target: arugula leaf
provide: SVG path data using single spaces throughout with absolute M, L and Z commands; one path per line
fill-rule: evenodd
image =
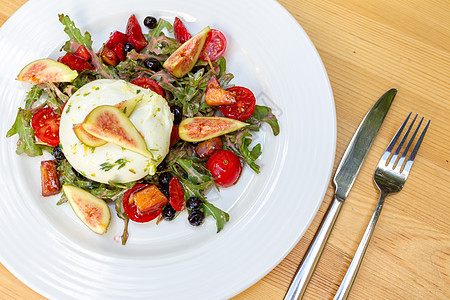
M 38 156 L 42 155 L 42 150 L 35 142 L 34 136 L 34 132 L 31 127 L 30 122 L 33 114 L 30 110 L 26 110 L 19 108 L 16 118 L 14 123 L 7 133 L 6 137 L 10 137 L 16 134 L 20 135 L 19 136 L 16 152 L 19 155 L 24 153 L 31 157 Z
M 31 109 L 34 103 L 40 99 L 42 95 L 44 90 L 37 85 L 33 85 L 31 89 L 27 94 L 25 100 L 25 109 Z
M 270 125 L 272 129 L 274 135 L 276 136 L 279 134 L 280 130 L 277 118 L 276 117 L 272 112 L 271 108 L 264 106 L 256 105 L 255 110 L 249 121 L 253 123 L 256 121 L 259 122 L 264 122 Z
M 224 227 L 225 223 L 229 221 L 229 214 L 219 209 L 210 203 L 205 199 L 204 201 L 203 199 L 203 209 L 206 216 L 213 216 L 216 221 L 217 233 L 221 231 Z
M 173 27 L 171 23 L 165 20 L 160 18 L 155 28 L 150 31 L 150 34 L 149 39 L 151 39 L 154 37 L 156 37 L 162 34 L 163 29 L 167 29 L 169 32 L 173 32 Z
M 250 150 L 249 147 L 252 141 L 250 132 L 246 132 L 242 135 L 241 140 L 240 146 L 239 148 L 244 158 L 244 159 L 253 171 L 254 171 L 258 174 L 260 173 L 259 168 L 260 170 L 260 166 L 255 163 L 258 157 L 262 154 L 261 145 L 262 144 L 258 144 L 255 146 Z
M 63 14 L 59 14 L 59 21 L 65 26 L 64 30 L 69 37 L 70 38 L 83 45 L 87 48 L 91 50 L 92 50 L 92 43 L 91 36 L 89 32 L 85 32 L 83 36 L 81 32 L 77 27 L 76 27 L 74 22 L 71 20 L 69 16 Z M 68 42 L 70 46 L 70 41 L 68 41 L 64 47 L 68 47 Z

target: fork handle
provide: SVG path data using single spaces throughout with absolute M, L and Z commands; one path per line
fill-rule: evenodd
M 353 284 L 358 272 L 373 233 L 377 222 L 381 212 L 387 194 L 381 193 L 374 212 L 365 231 L 360 243 L 348 269 L 334 298 L 334 300 L 340 300 L 347 299 Z
M 341 209 L 343 202 L 334 197 L 334 199 L 327 212 L 313 240 L 304 256 L 299 268 L 298 269 L 285 296 L 284 300 L 295 300 L 300 299 L 303 295 L 314 270 L 320 257 Z

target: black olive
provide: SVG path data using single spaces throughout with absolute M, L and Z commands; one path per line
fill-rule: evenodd
M 160 70 L 162 66 L 158 59 L 151 57 L 144 60 L 144 66 L 149 69 L 156 72 Z
M 169 187 L 168 185 L 164 185 L 160 187 L 159 188 L 159 189 L 166 197 L 168 199 L 170 198 L 169 193 Z
M 163 208 L 162 212 L 162 216 L 164 220 L 169 221 L 173 220 L 175 218 L 176 214 L 176 210 L 169 204 L 168 204 Z
M 204 214 L 202 211 L 198 210 L 194 211 L 193 211 L 189 214 L 188 219 L 189 223 L 193 226 L 200 226 L 203 222 L 205 218 Z
M 203 201 L 198 197 L 197 197 L 193 196 L 195 197 L 190 197 L 186 202 L 186 207 L 191 211 L 201 210 L 203 206 Z
M 134 45 L 130 43 L 126 43 L 124 46 L 124 51 L 127 53 L 133 50 L 134 49 L 135 49 Z
M 180 124 L 180 123 L 182 120 L 182 110 L 179 106 L 175 105 L 174 105 L 170 107 L 171 112 L 173 113 L 174 117 L 173 123 L 176 125 Z
M 165 173 L 161 173 L 159 177 L 159 182 L 161 186 L 168 186 L 171 179 L 172 179 L 172 175 L 168 172 L 163 172 Z
M 147 16 L 144 20 L 144 25 L 150 29 L 152 29 L 156 27 L 157 23 L 157 19 L 155 17 L 151 16 Z
M 61 146 L 55 146 L 53 149 L 52 155 L 53 155 L 56 160 L 63 160 L 65 157 L 64 153 L 63 153 L 61 148 L 59 147 Z
M 167 165 L 165 161 L 162 161 L 157 167 L 157 172 L 160 172 L 166 169 L 167 167 Z

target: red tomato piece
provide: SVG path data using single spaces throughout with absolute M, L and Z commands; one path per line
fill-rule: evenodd
M 53 147 L 57 146 L 60 142 L 59 137 L 60 115 L 56 113 L 53 109 L 49 107 L 45 107 L 37 111 L 33 116 L 31 122 L 32 127 L 36 137 L 41 141 Z
M 175 17 L 174 24 L 173 23 L 174 31 L 174 35 L 177 40 L 181 43 L 183 44 L 184 43 L 192 37 L 192 36 L 188 31 L 182 21 L 177 17 Z
M 219 106 L 220 111 L 227 117 L 234 119 L 241 120 L 239 121 L 244 121 L 251 117 L 255 109 L 256 105 L 256 100 L 254 95 L 251 90 L 247 89 L 248 88 L 236 86 L 229 88 L 225 90 L 231 92 L 235 96 L 236 102 L 235 104 L 223 106 Z
M 162 207 L 156 210 L 146 213 L 140 213 L 137 206 L 134 202 L 130 204 L 129 199 L 132 194 L 139 191 L 144 189 L 151 185 L 147 184 L 136 184 L 130 189 L 125 192 L 123 199 L 123 205 L 124 211 L 131 220 L 139 223 L 143 223 L 151 221 L 160 215 L 162 210 Z
M 142 32 L 141 26 L 137 20 L 135 15 L 133 13 L 128 20 L 126 30 L 126 35 L 128 39 L 128 43 L 129 42 L 134 45 L 136 51 L 138 52 L 147 46 L 148 42 Z
M 114 31 L 110 36 L 106 44 L 105 43 L 105 47 L 112 49 L 115 48 L 113 47 L 119 43 L 126 44 L 128 41 L 127 35 L 123 33 L 118 31 Z
M 180 140 L 179 133 L 179 126 L 178 126 L 174 124 L 172 128 L 172 130 L 170 138 L 170 147 L 171 147 Z
M 217 185 L 221 187 L 228 187 L 234 185 L 238 180 L 242 171 L 242 166 L 240 161 L 237 155 L 232 152 L 228 150 L 219 150 L 210 156 L 205 166 L 211 173 L 211 175 L 215 178 L 214 180 Z
M 126 55 L 124 49 L 124 44 L 122 43 L 117 43 L 112 49 L 116 54 L 119 60 L 121 61 L 125 61 L 126 57 Z
M 221 57 L 225 51 L 227 45 L 227 41 L 223 33 L 215 29 L 211 29 L 208 33 L 203 49 L 199 57 L 200 60 L 206 61 L 211 60 L 209 61 L 214 61 Z
M 73 70 L 75 70 L 80 73 L 86 69 L 93 70 L 94 68 L 88 61 L 69 52 L 64 55 L 64 56 L 59 58 L 58 61 L 66 65 L 72 69 Z
M 164 91 L 155 80 L 152 79 L 147 77 L 136 77 L 131 83 L 139 86 L 146 89 L 150 89 L 155 92 L 164 97 Z
M 169 184 L 169 202 L 174 209 L 178 211 L 181 211 L 184 207 L 184 191 L 182 186 L 179 180 L 175 175 L 170 181 Z
M 74 54 L 74 55 L 84 59 L 87 61 L 91 58 L 91 56 L 87 49 L 86 49 L 84 45 L 80 45 L 77 50 Z

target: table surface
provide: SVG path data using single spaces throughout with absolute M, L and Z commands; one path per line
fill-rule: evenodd
M 279 0 L 280 4 L 293 15 L 309 36 L 319 52 L 329 76 L 335 99 L 337 118 L 337 140 L 334 172 L 351 138 L 362 118 L 377 98 L 389 88 L 397 88 L 399 92 L 364 164 L 356 182 L 344 205 L 303 299 L 330 299 L 334 296 L 358 245 L 378 199 L 378 192 L 372 180 L 373 173 L 379 158 L 399 125 L 410 110 L 433 120 L 407 182 L 401 193 L 388 197 L 352 290 L 349 299 L 450 299 L 450 136 L 450 70 L 450 2 L 443 0 L 362 0 L 358 1 L 340 0 Z M 325 198 L 312 224 L 302 239 L 286 258 L 260 281 L 232 299 L 282 299 L 299 264 L 319 225 L 332 199 L 334 188 L 330 180 Z M 0 264 L 0 299 L 43 299 L 39 295 L 22 283 Z M 0 26 L 4 23 L 26 0 L 0 0 Z

